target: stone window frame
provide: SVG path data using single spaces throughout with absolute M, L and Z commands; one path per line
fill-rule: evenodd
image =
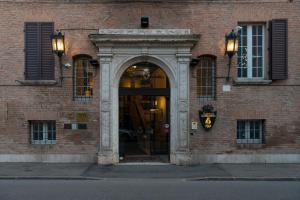
M 74 56 L 73 57 L 73 100 L 80 100 L 84 101 L 92 99 L 93 95 L 93 88 L 88 83 L 90 80 L 88 76 L 87 79 L 87 84 L 85 87 L 92 89 L 90 94 L 88 95 L 82 94 L 84 95 L 77 94 L 77 74 L 77 70 L 76 61 L 81 60 L 86 60 L 88 64 L 88 66 L 86 66 L 88 69 L 88 73 L 91 72 L 92 72 L 93 84 L 95 80 L 95 75 L 96 75 L 92 65 L 88 61 L 92 59 L 92 56 L 85 54 L 79 54 Z M 85 78 L 87 77 L 82 77 Z
M 259 22 L 255 23 L 239 23 L 239 26 L 243 27 L 247 27 L 247 36 L 246 34 L 247 48 L 252 50 L 251 51 L 247 51 L 247 64 L 246 65 L 247 72 L 246 76 L 243 76 L 239 75 L 239 71 L 240 65 L 239 58 L 241 58 L 240 51 L 241 47 L 243 46 L 242 42 L 241 37 L 243 37 L 242 30 L 239 31 L 240 35 L 239 44 L 239 49 L 237 53 L 237 72 L 236 77 L 237 75 L 237 80 L 255 80 L 259 81 L 261 80 L 265 80 L 267 74 L 265 73 L 267 72 L 266 68 L 267 52 L 266 54 L 267 46 L 266 42 L 267 40 L 267 27 L 266 23 L 262 22 Z M 252 30 L 254 26 L 262 26 L 262 32 L 261 37 L 262 35 L 262 46 L 261 44 L 262 51 L 261 49 L 262 55 L 262 72 L 261 76 L 257 77 L 253 77 L 253 49 L 252 51 L 253 45 L 253 39 Z M 248 59 L 250 57 L 252 59 Z
M 57 134 L 56 127 L 56 121 L 54 120 L 33 120 L 29 121 L 30 126 L 31 144 L 56 144 L 56 132 Z M 52 137 L 52 139 L 49 139 L 49 133 Z M 37 135 L 38 139 L 35 139 Z M 36 136 L 34 135 L 37 134 Z
M 254 119 L 248 120 L 250 119 L 245 120 L 239 119 L 238 121 L 237 119 L 236 132 L 236 140 L 237 144 L 263 144 L 264 142 L 264 128 L 265 120 L 263 119 Z M 258 133 L 258 137 L 255 137 L 256 133 Z M 251 138 L 251 136 L 253 133 L 253 138 Z

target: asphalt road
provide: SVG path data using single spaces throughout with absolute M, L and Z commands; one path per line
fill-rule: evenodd
M 168 200 L 166 199 L 179 200 L 217 200 L 221 199 L 228 200 L 300 200 L 300 182 L 294 181 L 289 182 L 277 181 L 188 181 L 180 179 L 108 179 L 106 180 L 0 180 L 0 200 L 90 200 L 113 200 L 117 199 L 126 200 Z

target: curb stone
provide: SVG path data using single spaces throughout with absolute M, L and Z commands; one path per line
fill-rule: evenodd
M 0 180 L 11 180 L 15 179 L 16 180 L 104 180 L 104 178 L 91 177 L 75 176 L 0 176 Z
M 189 181 L 300 181 L 300 177 L 201 177 L 197 178 L 191 178 L 185 180 Z
M 179 179 L 187 181 L 300 181 L 300 177 L 198 177 L 194 178 L 174 178 Z M 130 179 L 132 178 L 104 177 L 95 177 L 75 176 L 0 176 L 0 180 L 96 180 L 105 180 L 112 179 L 110 180 L 121 179 Z M 150 180 L 157 179 L 161 179 L 159 178 L 133 178 L 136 179 L 152 179 Z M 174 179 L 169 177 L 165 179 Z

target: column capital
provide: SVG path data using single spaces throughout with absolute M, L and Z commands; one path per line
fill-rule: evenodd
M 100 53 L 96 55 L 100 58 L 100 63 L 104 63 L 111 62 L 113 57 L 113 54 L 109 53 Z
M 192 54 L 186 53 L 178 53 L 177 55 L 176 53 L 177 61 L 180 62 L 185 63 L 186 62 L 190 62 Z

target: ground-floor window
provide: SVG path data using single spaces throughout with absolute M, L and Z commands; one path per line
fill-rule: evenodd
M 30 121 L 31 135 L 31 140 L 32 144 L 55 144 L 56 142 L 56 122 L 54 121 Z
M 244 144 L 258 144 L 263 143 L 263 126 L 264 120 L 238 120 L 237 123 L 237 143 Z

